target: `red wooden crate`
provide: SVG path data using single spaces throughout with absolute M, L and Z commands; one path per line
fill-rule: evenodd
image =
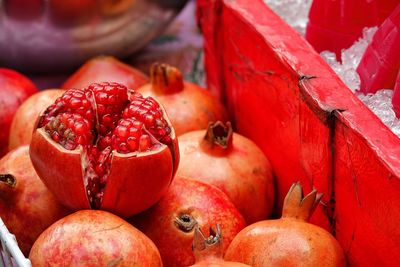
M 222 97 L 228 105 L 238 131 L 254 140 L 263 150 L 269 158 L 277 176 L 278 210 L 281 206 L 283 198 L 293 181 L 300 180 L 308 192 L 313 186 L 324 193 L 323 203 L 312 221 L 330 230 L 342 244 L 351 266 L 400 266 L 400 213 L 400 140 L 354 95 L 304 39 L 266 6 L 262 0 L 216 0 L 198 0 L 198 19 L 205 38 L 207 80 L 209 88 Z

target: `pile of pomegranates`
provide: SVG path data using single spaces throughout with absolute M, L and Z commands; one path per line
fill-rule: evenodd
M 342 250 L 334 237 L 324 230 L 307 222 L 320 199 L 316 189 L 304 197 L 300 184 L 294 184 L 285 199 L 282 218 L 272 220 L 275 201 L 275 177 L 272 167 L 264 154 L 253 141 L 235 132 L 222 103 L 207 90 L 184 80 L 179 70 L 166 64 L 155 63 L 150 70 L 150 80 L 145 74 L 111 57 L 98 57 L 87 62 L 65 82 L 62 89 L 47 89 L 39 92 L 27 78 L 10 70 L 0 70 L 0 86 L 20 90 L 7 111 L 5 102 L 1 102 L 0 123 L 6 124 L 7 135 L 0 145 L 0 153 L 7 153 L 0 161 L 0 216 L 15 237 L 21 250 L 34 266 L 262 266 L 345 266 L 345 258 Z

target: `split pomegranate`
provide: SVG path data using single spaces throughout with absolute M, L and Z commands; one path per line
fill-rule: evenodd
M 273 174 L 268 160 L 261 150 L 249 139 L 239 134 L 233 132 L 231 124 L 227 121 L 226 125 L 220 122 L 210 123 L 207 130 L 201 130 L 190 132 L 179 137 L 179 144 L 181 160 L 178 170 L 178 175 L 188 178 L 202 181 L 216 186 L 226 193 L 244 217 L 247 223 L 251 223 L 265 219 L 271 215 L 274 203 L 274 199 L 275 195 Z
M 8 152 L 8 146 L 10 126 L 14 115 L 16 111 L 21 104 L 26 99 L 31 95 L 37 92 L 38 90 L 34 84 L 25 76 L 15 71 L 8 69 L 0 68 L 0 129 L 1 127 L 0 136 L 0 158 Z
M 61 219 L 52 225 L 42 233 L 32 247 L 29 257 L 33 266 L 140 266 L 162 266 L 160 255 L 156 247 L 152 241 L 142 233 L 124 220 L 110 213 L 104 211 L 86 210 L 82 210 Z
M 21 146 L 18 149 L 11 151 L 0 160 L 0 216 L 6 225 L 9 231 L 15 235 L 19 246 L 22 252 L 27 256 L 34 242 L 43 231 L 53 223 L 59 219 L 67 215 L 69 211 L 56 201 L 55 197 L 45 186 L 36 173 L 29 157 L 29 150 L 28 146 Z
M 234 262 L 226 261 L 223 259 L 222 242 L 222 238 L 220 226 L 217 224 L 216 230 L 210 228 L 210 236 L 206 238 L 201 230 L 198 226 L 195 229 L 194 234 L 194 238 L 192 247 L 195 257 L 196 263 L 190 267 L 243 267 L 250 266 L 245 264 Z
M 104 209 L 124 217 L 131 216 L 148 208 L 160 199 L 168 188 L 174 176 L 179 160 L 178 147 L 174 132 L 162 107 L 151 97 L 145 98 L 121 84 L 104 82 L 93 84 L 83 89 L 69 89 L 51 105 L 39 118 L 30 146 L 30 153 L 33 164 L 39 175 L 46 185 L 64 205 L 72 209 Z
M 111 56 L 98 56 L 89 60 L 84 64 L 73 74 L 65 82 L 62 86 L 63 89 L 80 88 L 86 87 L 93 83 L 99 83 L 109 81 L 120 83 L 131 89 L 136 89 L 149 81 L 148 77 L 140 71 L 126 64 Z
M 170 118 L 172 124 L 178 136 L 184 133 L 195 130 L 205 129 L 210 121 L 222 120 L 223 121 L 227 120 L 227 113 L 221 102 L 208 91 L 192 83 L 184 82 L 181 72 L 176 68 L 166 64 L 155 63 L 151 66 L 150 73 L 150 83 L 139 88 L 138 91 L 145 96 L 152 96 L 158 99 L 164 106 Z
M 24 101 L 21 106 L 17 110 L 11 124 L 9 138 L 9 151 L 20 146 L 30 144 L 36 120 L 39 115 L 46 107 L 50 105 L 59 97 L 65 92 L 65 90 L 57 89 L 47 89 L 34 94 Z
M 323 195 L 314 190 L 303 198 L 303 193 L 301 185 L 295 182 L 290 189 L 284 201 L 282 218 L 275 220 L 267 220 L 258 222 L 246 227 L 235 237 L 226 252 L 225 259 L 245 263 L 255 267 L 262 266 L 346 266 L 345 257 L 342 249 L 335 238 L 328 232 L 322 228 L 307 222 Z
M 245 221 L 226 195 L 216 187 L 197 181 L 182 178 L 177 176 L 166 194 L 159 202 L 149 209 L 138 215 L 132 218 L 131 222 L 152 239 L 158 248 L 165 266 L 187 266 L 195 263 L 195 259 L 191 248 L 195 229 L 197 227 L 208 230 L 215 222 L 219 223 L 224 234 L 224 241 L 222 251 L 224 252 L 233 238 L 239 231 L 245 227 Z

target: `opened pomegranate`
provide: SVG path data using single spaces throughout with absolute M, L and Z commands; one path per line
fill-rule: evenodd
M 152 239 L 158 248 L 165 266 L 187 266 L 195 263 L 194 255 L 191 247 L 192 245 L 195 228 L 199 227 L 204 230 L 208 229 L 217 222 L 221 227 L 224 234 L 224 241 L 222 251 L 224 252 L 233 238 L 239 231 L 245 227 L 245 222 L 243 218 L 225 194 L 216 187 L 197 181 L 182 178 L 177 176 L 171 186 L 167 193 L 159 202 L 149 209 L 142 213 L 132 218 L 131 222 Z
M 342 249 L 334 237 L 328 232 L 322 228 L 307 222 L 312 213 L 318 204 L 322 196 L 315 189 L 303 198 L 303 193 L 301 185 L 295 182 L 290 189 L 284 201 L 282 218 L 275 220 L 267 220 L 258 222 L 246 227 L 236 236 L 228 248 L 225 255 L 225 259 L 245 263 L 255 267 L 260 266 L 336 266 L 346 266 L 345 256 Z
M 12 121 L 10 129 L 9 142 L 9 151 L 20 146 L 30 144 L 35 123 L 40 113 L 50 105 L 59 97 L 65 92 L 65 90 L 57 89 L 47 89 L 34 94 L 24 101 L 20 107 L 17 110 Z
M 98 56 L 89 60 L 84 64 L 73 74 L 65 82 L 61 87 L 65 89 L 78 88 L 83 88 L 88 86 L 93 83 L 99 83 L 109 81 L 120 83 L 134 90 L 148 82 L 148 77 L 140 71 L 126 64 L 111 56 Z
M 190 267 L 245 267 L 250 265 L 235 262 L 225 261 L 223 258 L 222 243 L 223 241 L 221 233 L 221 227 L 217 224 L 216 230 L 210 227 L 210 236 L 206 237 L 197 225 L 194 232 L 194 237 L 192 247 L 196 262 L 196 263 Z
M 208 91 L 192 83 L 184 82 L 181 72 L 177 68 L 164 64 L 155 63 L 151 66 L 150 73 L 150 83 L 139 88 L 138 91 L 145 96 L 152 96 L 158 99 L 164 106 L 170 118 L 172 124 L 178 136 L 184 133 L 195 130 L 205 129 L 210 121 L 222 120 L 223 121 L 227 120 L 227 113 L 221 102 Z
M 68 90 L 50 106 L 46 110 L 39 118 L 30 147 L 30 153 L 33 164 L 39 175 L 46 185 L 64 205 L 72 209 L 104 209 L 125 217 L 133 215 L 153 205 L 167 190 L 174 176 L 179 160 L 177 141 L 174 132 L 162 107 L 151 97 L 145 98 L 135 91 L 131 91 L 121 84 L 104 82 L 93 84 L 84 89 L 74 89 Z
M 0 137 L 0 158 L 8 152 L 9 133 L 12 120 L 15 113 L 18 108 L 22 103 L 26 99 L 31 95 L 37 92 L 38 90 L 34 84 L 28 78 L 21 74 L 17 72 L 10 69 L 0 68 Z
M 181 157 L 178 173 L 181 176 L 202 181 L 216 186 L 226 193 L 244 217 L 247 223 L 251 223 L 265 219 L 271 215 L 274 203 L 274 180 L 270 164 L 263 152 L 257 147 L 255 143 L 241 135 L 233 132 L 231 124 L 227 121 L 226 125 L 220 122 L 210 123 L 207 130 L 201 130 L 190 132 L 179 137 L 179 145 Z
M 142 233 L 131 225 L 119 217 L 105 211 L 87 210 L 82 210 L 61 219 L 52 225 L 42 233 L 32 247 L 29 257 L 33 266 L 144 266 L 149 267 L 158 266 L 162 266 L 160 255 L 156 247 L 152 241 Z
M 41 233 L 54 222 L 67 215 L 69 211 L 56 201 L 55 197 L 45 186 L 36 173 L 29 157 L 29 150 L 28 146 L 21 146 L 18 149 L 11 151 L 0 160 L 0 216 L 6 225 L 9 231 L 15 235 L 19 246 L 22 252 L 27 256 L 34 242 Z

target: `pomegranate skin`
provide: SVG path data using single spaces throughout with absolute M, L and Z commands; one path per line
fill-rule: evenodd
M 152 96 L 158 100 L 163 105 L 166 110 L 177 135 L 178 136 L 190 131 L 198 130 L 207 128 L 209 121 L 215 121 L 219 120 L 226 121 L 228 118 L 227 112 L 221 102 L 207 90 L 193 83 L 183 81 L 182 75 L 179 70 L 166 64 L 159 64 L 157 63 L 152 66 L 150 72 L 150 82 L 137 90 L 145 96 Z
M 18 108 L 22 103 L 26 99 L 31 95 L 37 92 L 38 90 L 34 84 L 26 77 L 19 73 L 10 69 L 0 68 L 0 126 L 2 130 L 0 132 L 0 157 L 6 154 L 8 150 L 9 133 L 12 120 L 15 113 Z
M 346 262 L 344 253 L 337 240 L 328 232 L 324 229 L 307 222 L 320 201 L 322 194 L 318 194 L 316 189 L 303 198 L 302 188 L 299 183 L 295 183 L 289 191 L 285 199 L 283 207 L 282 218 L 274 220 L 267 220 L 258 222 L 248 226 L 241 231 L 233 240 L 227 250 L 225 256 L 226 260 L 241 262 L 255 267 L 262 266 L 316 266 L 339 267 L 346 266 Z
M 28 256 L 32 245 L 41 233 L 54 222 L 70 213 L 67 209 L 57 202 L 54 196 L 45 186 L 36 173 L 29 158 L 29 150 L 28 146 L 23 146 L 11 151 L 0 160 L 0 175 L 11 174 L 17 182 L 14 187 L 0 181 L 0 215 L 7 227 L 9 231 L 15 235 L 19 246 L 24 255 Z
M 208 130 L 200 130 L 187 133 L 179 137 L 180 163 L 177 174 L 184 177 L 197 180 L 214 185 L 226 193 L 236 207 L 243 216 L 248 224 L 268 218 L 271 214 L 273 209 L 275 196 L 274 179 L 271 167 L 268 160 L 261 150 L 249 139 L 237 133 L 233 133 L 229 137 L 225 134 L 221 134 L 221 138 L 229 139 L 226 148 L 221 147 L 213 141 L 222 139 L 213 137 L 212 140 L 207 140 L 207 131 L 213 131 L 212 126 L 225 128 L 220 122 L 210 125 Z
M 156 247 L 149 238 L 128 223 L 122 219 L 108 212 L 95 210 L 82 210 L 68 216 L 58 221 L 52 225 L 41 234 L 33 246 L 29 256 L 33 266 L 150 266 L 162 266 L 160 255 Z
M 23 145 L 27 145 L 30 144 L 32 137 L 32 133 L 34 129 L 35 123 L 39 115 L 45 108 L 55 101 L 57 97 L 61 96 L 65 91 L 61 89 L 47 89 L 34 94 L 24 101 L 21 105 L 17 110 L 12 121 L 10 129 L 9 140 L 9 151 Z
M 168 147 L 164 145 L 163 149 L 156 153 L 139 156 L 134 155 L 130 157 L 119 157 L 116 152 L 112 159 L 111 168 L 103 198 L 103 203 L 101 209 L 109 211 L 123 217 L 128 217 L 140 212 L 154 204 L 166 191 L 174 176 L 173 161 L 173 157 Z M 81 148 L 74 151 L 67 151 L 61 147 L 54 145 L 51 139 L 39 131 L 35 131 L 30 148 L 31 159 L 38 174 L 46 185 L 55 195 L 60 202 L 67 207 L 73 210 L 90 209 L 90 205 L 88 200 L 82 175 L 83 169 L 81 166 L 81 155 L 83 152 Z M 152 190 L 152 195 L 142 188 L 147 188 Z M 56 168 L 50 168 L 47 166 L 60 166 Z M 151 177 L 151 179 L 140 179 L 143 177 Z
M 88 61 L 84 64 L 73 74 L 68 78 L 62 86 L 63 89 L 78 88 L 83 88 L 97 82 L 112 81 L 120 83 L 131 89 L 135 89 L 149 82 L 149 78 L 140 71 L 126 64 L 111 56 L 98 56 Z
M 325 266 L 329 267 L 346 266 L 346 262 L 341 248 L 336 240 L 327 232 L 322 228 L 303 222 L 295 222 L 291 219 L 280 219 L 279 223 L 276 221 L 262 221 L 251 225 L 242 230 L 234 239 L 226 252 L 225 257 L 226 260 L 242 262 L 255 267 L 258 266 Z M 279 253 L 282 247 L 288 248 L 284 253 Z
M 245 227 L 245 221 L 241 215 L 223 192 L 214 186 L 197 181 L 187 179 L 177 176 L 174 180 L 169 190 L 160 201 L 151 208 L 140 214 L 134 217 L 130 221 L 140 230 L 153 240 L 160 252 L 163 262 L 165 266 L 188 266 L 195 263 L 195 258 L 192 249 L 192 245 L 195 226 L 199 226 L 204 231 L 209 229 L 217 223 L 219 223 L 224 234 L 223 253 L 233 238 L 239 231 Z

